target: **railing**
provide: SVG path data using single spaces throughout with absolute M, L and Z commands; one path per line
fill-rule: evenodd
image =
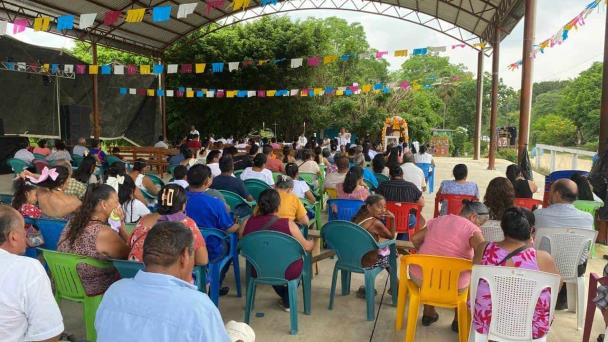
M 579 156 L 586 156 L 593 157 L 597 153 L 589 151 L 573 148 L 554 146 L 551 145 L 537 144 L 534 151 L 531 156 L 531 160 L 534 164 L 537 170 L 542 169 L 546 169 L 551 172 L 562 169 L 570 169 L 575 170 L 579 169 L 584 170 L 591 170 L 592 160 L 579 160 Z M 544 151 L 550 151 L 549 156 L 545 155 Z

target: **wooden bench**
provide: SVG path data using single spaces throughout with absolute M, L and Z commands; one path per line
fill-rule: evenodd
M 168 168 L 168 158 L 179 153 L 178 149 L 170 149 L 150 147 L 121 146 L 119 156 L 126 162 L 132 163 L 138 159 L 144 159 L 150 167 L 151 170 L 155 170 L 157 174 L 163 177 Z

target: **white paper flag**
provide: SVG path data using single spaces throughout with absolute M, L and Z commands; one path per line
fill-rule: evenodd
M 439 46 L 437 47 L 428 47 L 429 52 L 430 51 L 437 52 L 444 52 L 446 51 L 446 47 L 444 46 Z
M 301 67 L 303 62 L 303 58 L 294 58 L 296 59 L 291 59 L 291 68 L 297 68 Z
M 198 3 L 190 3 L 186 4 L 183 4 L 179 5 L 177 14 L 177 18 L 184 18 L 193 13 Z
M 79 24 L 79 28 L 81 29 L 85 29 L 90 27 L 94 24 L 97 14 L 98 13 L 88 13 L 86 14 L 82 14 L 80 15 Z
M 7 26 L 8 22 L 4 21 L 0 21 L 0 36 L 3 35 L 5 35 L 7 30 Z
M 178 64 L 168 64 L 167 67 L 167 73 L 169 74 L 173 74 L 177 73 L 178 69 Z
M 64 65 L 64 72 L 67 73 L 73 73 L 74 71 L 74 66 L 71 64 L 68 64 Z
M 254 90 L 250 90 L 249 92 L 248 90 L 247 96 L 250 97 L 255 97 L 256 95 L 256 91 Z
M 25 62 L 18 62 L 17 65 L 17 70 L 20 71 L 26 71 L 27 65 Z
M 299 93 L 299 89 L 291 89 L 290 94 L 290 96 L 297 96 Z
M 166 95 L 168 97 L 173 97 L 174 95 L 174 90 L 166 90 L 165 96 Z
M 124 75 L 124 65 L 115 65 L 114 68 L 114 74 L 117 75 Z
M 135 88 L 129 88 L 129 94 L 134 95 L 138 94 L 137 93 L 137 89 Z
M 239 70 L 238 69 L 240 62 L 229 62 L 228 64 L 229 70 L 229 72 L 231 72 L 235 70 Z
M 206 97 L 209 98 L 213 98 L 215 94 L 215 91 L 213 90 L 208 90 L 206 93 Z

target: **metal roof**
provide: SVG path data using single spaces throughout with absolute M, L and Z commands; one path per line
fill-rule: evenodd
M 172 11 L 171 20 L 162 22 L 153 22 L 149 14 L 145 16 L 142 23 L 125 23 L 122 18 L 116 25 L 111 27 L 103 25 L 103 17 L 105 12 L 113 10 L 126 11 L 133 8 L 149 8 L 161 5 L 176 6 L 180 4 L 191 3 L 195 0 L 62 0 L 0 0 L 0 19 L 12 21 L 16 18 L 34 18 L 40 16 L 48 16 L 55 17 L 70 14 L 75 16 L 75 29 L 59 32 L 52 26 L 50 32 L 115 48 L 140 54 L 159 57 L 164 50 L 180 39 L 201 28 L 207 28 L 207 32 L 245 20 L 265 15 L 298 10 L 297 5 L 284 9 L 285 2 L 296 2 L 302 0 L 286 0 L 260 8 L 260 0 L 252 0 L 246 11 L 231 12 L 230 1 L 226 0 L 224 8 L 206 10 L 206 1 L 199 1 L 194 13 L 184 18 L 176 19 L 176 10 Z M 492 42 L 494 33 L 494 27 L 498 26 L 502 32 L 501 37 L 507 36 L 523 16 L 523 0 L 381 0 L 377 1 L 349 0 L 307 0 L 320 5 L 312 8 L 345 9 L 346 4 L 355 4 L 355 8 L 346 10 L 377 14 L 409 21 L 446 34 L 466 44 L 471 45 L 470 37 L 466 38 L 462 33 L 454 34 L 455 31 L 466 31 L 471 37 Z M 85 30 L 77 29 L 80 14 L 98 13 L 95 23 L 92 27 Z M 375 11 L 364 10 L 374 6 Z M 258 14 L 246 17 L 250 13 Z M 395 12 L 401 15 L 395 16 Z

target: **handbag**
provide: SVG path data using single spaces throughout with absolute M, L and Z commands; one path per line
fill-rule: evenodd
M 31 226 L 27 229 L 26 234 L 27 242 L 30 247 L 36 247 L 40 246 L 44 244 L 44 239 L 42 233 L 37 229 L 34 226 L 30 225 Z

